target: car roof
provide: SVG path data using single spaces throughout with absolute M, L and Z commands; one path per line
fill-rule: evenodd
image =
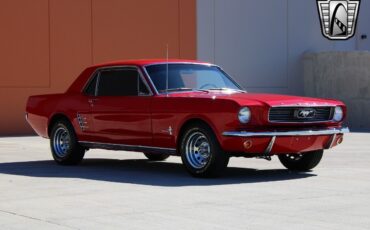
M 139 59 L 137 60 L 121 60 L 104 63 L 94 65 L 87 68 L 82 72 L 79 76 L 71 85 L 68 89 L 67 92 L 72 92 L 76 93 L 81 91 L 84 87 L 91 76 L 98 68 L 110 67 L 119 66 L 127 66 L 125 65 L 137 66 L 142 67 L 143 66 L 155 64 L 176 63 L 193 63 L 207 65 L 212 65 L 212 64 L 204 62 L 196 61 L 197 60 L 175 59 Z
M 120 60 L 109 62 L 97 64 L 91 67 L 101 68 L 102 67 L 117 66 L 132 65 L 139 66 L 143 66 L 155 64 L 172 63 L 191 63 L 202 64 L 211 65 L 210 63 L 198 61 L 197 60 L 177 59 L 139 59 L 135 60 Z

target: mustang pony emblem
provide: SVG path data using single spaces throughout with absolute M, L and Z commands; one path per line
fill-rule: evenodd
M 315 115 L 315 110 L 313 109 L 299 109 L 298 111 L 297 109 L 296 116 L 298 118 L 304 119 L 307 118 L 313 118 Z

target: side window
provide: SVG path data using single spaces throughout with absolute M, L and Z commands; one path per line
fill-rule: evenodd
M 146 95 L 149 93 L 147 88 L 141 79 L 139 73 L 136 68 L 124 68 L 120 69 L 103 70 L 100 73 L 98 89 L 98 96 L 131 96 Z
M 95 74 L 88 84 L 84 91 L 85 94 L 90 96 L 94 96 L 95 95 L 96 87 L 97 82 L 98 74 Z

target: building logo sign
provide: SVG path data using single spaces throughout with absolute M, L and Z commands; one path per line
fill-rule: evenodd
M 358 15 L 360 3 L 360 0 L 317 0 L 319 15 L 320 15 L 321 27 L 323 35 L 327 38 L 333 40 L 345 40 L 353 37 L 355 33 Z

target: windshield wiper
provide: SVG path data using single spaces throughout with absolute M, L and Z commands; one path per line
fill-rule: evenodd
M 208 92 L 208 90 L 204 89 L 189 88 L 183 87 L 179 87 L 181 88 L 173 88 L 166 90 L 168 91 L 164 90 L 161 90 L 162 93 L 170 92 L 183 91 L 197 91 Z
M 178 88 L 172 88 L 165 90 L 161 90 L 161 92 L 167 92 L 182 91 L 192 91 L 195 89 L 191 88 L 182 87 Z
M 211 88 L 206 90 L 231 90 L 245 93 L 246 91 L 239 89 L 225 88 Z
M 198 91 L 207 92 L 211 90 L 231 90 L 239 92 L 241 92 L 245 93 L 247 91 L 237 89 L 225 88 L 218 88 L 202 89 L 190 88 L 184 87 L 180 87 L 178 88 L 172 88 L 165 90 L 161 90 L 162 93 L 170 92 L 183 91 Z

